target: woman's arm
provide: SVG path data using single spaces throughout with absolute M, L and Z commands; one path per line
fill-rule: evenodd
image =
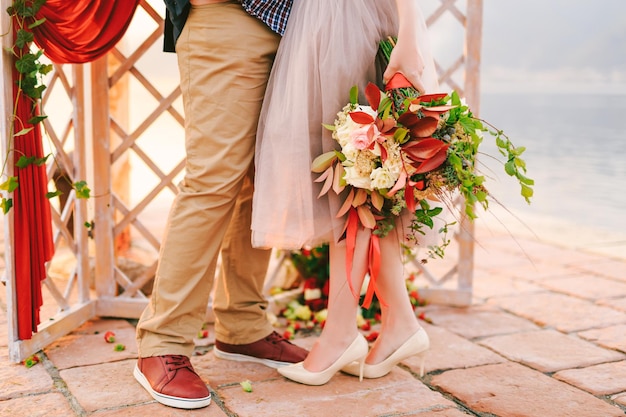
M 426 93 L 422 80 L 422 74 L 424 70 L 424 62 L 419 49 L 417 31 L 417 25 L 414 24 L 415 17 L 420 15 L 418 0 L 395 0 L 397 5 L 399 20 L 398 41 L 391 54 L 389 63 L 382 80 L 386 83 L 392 78 L 395 73 L 402 73 L 415 88 L 422 93 Z

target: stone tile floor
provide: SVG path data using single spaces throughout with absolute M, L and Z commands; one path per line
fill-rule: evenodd
M 193 364 L 212 389 L 213 401 L 208 408 L 192 411 L 177 410 L 157 404 L 133 379 L 132 371 L 137 353 L 134 341 L 134 327 L 131 321 L 116 319 L 94 319 L 39 353 L 43 361 L 31 368 L 8 362 L 6 299 L 1 294 L 0 332 L 0 416 L 98 416 L 276 416 L 381 416 L 459 417 L 464 416 L 601 417 L 624 416 L 626 408 L 626 258 L 617 257 L 571 249 L 529 238 L 513 240 L 508 235 L 480 235 L 475 258 L 474 303 L 466 309 L 432 304 L 419 309 L 430 321 L 422 323 L 431 337 L 432 345 L 427 358 L 425 377 L 419 378 L 419 361 L 412 357 L 399 365 L 385 378 L 360 382 L 349 375 L 337 374 L 324 386 L 310 387 L 287 381 L 274 370 L 261 365 L 220 360 L 213 355 L 210 335 L 192 359 Z M 118 342 L 126 345 L 126 351 L 116 352 L 102 340 L 102 332 L 114 330 Z M 316 336 L 296 338 L 296 343 L 310 348 Z M 253 392 L 245 392 L 239 384 L 246 379 L 252 382 Z

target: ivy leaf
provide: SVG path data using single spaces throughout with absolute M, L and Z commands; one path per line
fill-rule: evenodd
M 29 165 L 36 164 L 36 158 L 33 156 L 29 157 L 23 156 L 21 156 L 15 164 L 17 167 L 21 168 L 25 168 L 29 166 Z
M 6 214 L 9 212 L 13 205 L 12 199 L 7 199 L 3 197 L 1 201 L 0 206 L 1 207 L 4 214 Z
M 45 22 L 46 20 L 46 18 L 41 18 L 43 19 L 39 19 L 28 25 L 28 28 L 31 29 L 35 28 L 39 26 Z
M 86 182 L 84 181 L 78 181 L 80 182 L 76 182 L 73 184 L 74 190 L 75 188 L 77 198 L 82 199 L 88 199 L 90 196 L 90 191 L 91 191 L 88 187 Z
M 10 176 L 6 181 L 1 184 L 0 183 L 0 188 L 1 190 L 5 190 L 9 192 L 13 192 L 16 188 L 18 188 L 19 183 L 18 182 L 18 178 L 15 176 Z
M 28 123 L 31 124 L 35 125 L 35 124 L 39 123 L 48 117 L 47 115 L 39 115 L 33 117 L 28 120 Z
M 53 192 L 50 192 L 46 193 L 46 197 L 47 199 L 51 199 L 64 193 L 60 192 L 62 191 L 57 190 Z
M 34 127 L 31 127 L 23 129 L 22 130 L 14 134 L 14 137 L 22 136 L 26 134 L 32 130 L 33 128 Z
M 34 36 L 32 32 L 27 31 L 23 29 L 18 29 L 16 36 L 15 45 L 20 49 L 24 48 L 27 45 L 34 40 Z

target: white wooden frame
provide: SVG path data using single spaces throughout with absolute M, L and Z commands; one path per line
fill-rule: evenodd
M 38 351 L 93 317 L 106 316 L 138 318 L 149 298 L 139 290 L 153 275 L 156 268 L 156 259 L 135 282 L 131 282 L 116 265 L 114 246 L 116 236 L 131 223 L 152 246 L 158 248 L 159 241 L 136 217 L 162 188 L 176 189 L 172 179 L 184 169 L 182 161 L 170 172 L 164 173 L 134 145 L 135 141 L 161 113 L 168 112 L 182 126 L 182 117 L 172 104 L 180 95 L 178 88 L 163 97 L 134 64 L 153 43 L 162 41 L 162 16 L 145 0 L 141 0 L 139 7 L 159 23 L 157 28 L 147 35 L 144 43 L 127 57 L 117 49 L 110 52 L 122 64 L 110 75 L 106 56 L 90 64 L 55 66 L 55 79 L 60 87 L 50 85 L 47 89 L 64 88 L 75 105 L 71 120 L 59 136 L 49 122 L 43 125 L 52 143 L 59 147 L 71 136 L 74 146 L 73 159 L 61 151 L 58 155 L 75 179 L 87 178 L 87 159 L 93 163 L 92 214 L 86 201 L 71 196 L 65 210 L 53 213 L 55 243 L 64 239 L 76 258 L 76 265 L 68 279 L 70 288 L 63 291 L 48 277 L 44 286 L 60 308 L 53 321 L 43 323 L 30 340 L 18 340 L 14 287 L 13 219 L 12 213 L 4 216 L 5 254 L 9 327 L 8 337 L 10 360 L 18 362 Z M 449 12 L 465 27 L 465 46 L 463 55 L 448 69 L 438 67 L 440 81 L 450 84 L 465 97 L 476 115 L 479 110 L 480 72 L 483 0 L 458 0 L 467 6 L 465 15 L 456 6 L 457 0 L 431 0 L 441 3 L 427 23 L 432 24 Z M 422 293 L 429 301 L 458 305 L 471 305 L 474 255 L 473 225 L 464 218 L 456 238 L 459 243 L 459 262 L 439 279 L 422 265 L 417 265 L 433 285 Z M 110 88 L 126 73 L 135 78 L 161 103 L 139 128 L 130 133 L 116 123 L 106 110 L 110 108 Z M 132 147 L 161 180 L 157 187 L 136 207 L 129 207 L 116 196 L 111 179 L 111 164 Z M 0 104 L 3 115 L 1 123 L 3 155 L 10 148 L 11 78 L 9 58 L 3 48 L 1 60 L 3 92 Z M 95 245 L 91 244 L 83 224 L 92 215 L 94 220 Z M 11 0 L 0 0 L 2 7 L 2 28 L 9 28 L 9 19 L 5 12 Z M 463 88 L 452 79 L 452 74 L 464 66 Z M 70 214 L 74 216 L 74 238 L 70 237 L 65 226 Z M 111 150 L 111 130 L 122 139 L 122 144 Z M 95 289 L 90 290 L 90 260 L 94 261 Z M 443 284 L 457 277 L 457 289 L 443 289 Z M 11 174 L 12 159 L 10 153 L 6 172 Z M 10 45 L 9 36 L 2 36 L 3 46 Z M 121 219 L 115 219 L 115 211 L 122 214 Z M 70 302 L 68 295 L 71 290 L 75 296 Z M 64 76 L 68 66 L 71 77 Z M 87 145 L 94 147 L 91 154 Z

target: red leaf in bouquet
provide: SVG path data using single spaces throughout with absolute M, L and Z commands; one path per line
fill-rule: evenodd
M 422 161 L 434 157 L 444 146 L 447 150 L 448 145 L 440 140 L 432 138 L 425 138 L 427 139 L 416 140 L 408 142 L 402 147 L 402 151 L 415 161 Z
M 369 229 L 373 229 L 376 225 L 376 221 L 369 207 L 364 205 L 357 206 L 357 213 L 360 221 L 363 226 Z
M 435 93 L 433 94 L 425 94 L 418 97 L 412 102 L 415 103 L 429 103 L 433 101 L 437 101 L 442 99 L 446 97 L 448 93 Z
M 407 175 L 405 171 L 402 171 L 399 176 L 396 182 L 392 188 L 387 194 L 390 196 L 392 196 L 406 185 Z
M 377 191 L 375 190 L 371 192 L 370 196 L 372 204 L 373 207 L 380 211 L 382 208 L 384 204 L 384 197 Z
M 397 122 L 408 129 L 410 129 L 415 126 L 416 126 L 420 119 L 418 115 L 415 113 L 410 112 L 406 112 L 404 113 L 398 117 Z
M 400 73 L 395 73 L 385 86 L 385 91 L 388 91 L 392 89 L 403 88 L 408 88 L 413 87 L 412 85 L 404 75 Z
M 374 84 L 370 82 L 366 87 L 365 91 L 365 95 L 368 102 L 373 110 L 377 111 L 380 103 L 381 97 L 381 93 L 378 87 Z
M 352 202 L 352 207 L 357 207 L 362 205 L 366 202 L 367 198 L 368 195 L 366 190 L 361 188 L 357 189 L 356 193 Z
M 416 174 L 426 173 L 433 170 L 437 168 L 444 163 L 447 157 L 447 150 L 449 145 L 446 144 L 439 152 L 432 157 L 424 161 L 417 167 Z
M 355 192 L 354 194 L 354 189 L 351 189 L 342 206 L 339 210 L 336 216 L 336 218 L 340 218 L 341 217 L 348 212 L 348 211 L 352 206 L 352 201 L 353 203 Z
M 415 196 L 413 191 L 413 187 L 410 183 L 406 185 L 405 194 L 405 201 L 407 208 L 408 211 L 412 213 L 415 212 L 416 206 Z
M 394 128 L 395 128 L 397 124 L 395 119 L 392 117 L 388 117 L 383 120 L 381 119 L 377 119 L 377 126 L 379 130 L 381 133 L 385 133 L 389 132 Z
M 425 138 L 429 137 L 437 130 L 438 124 L 438 118 L 430 117 L 426 117 L 419 119 L 419 121 L 414 127 L 410 128 L 410 132 L 412 137 L 417 138 Z
M 441 114 L 446 112 L 457 107 L 458 106 L 452 105 L 442 105 L 440 106 L 424 107 L 425 110 L 436 113 Z
M 360 111 L 356 111 L 354 112 L 350 112 L 349 114 L 351 118 L 355 123 L 364 124 L 371 124 L 375 122 L 375 120 L 370 114 Z
M 315 178 L 315 182 L 320 182 L 324 181 L 324 184 L 319 194 L 318 195 L 318 199 L 329 191 L 333 183 L 334 177 L 333 172 L 333 168 L 331 165 L 326 171 L 316 179 Z
M 332 187 L 334 192 L 338 195 L 342 192 L 345 187 L 344 185 L 341 185 L 341 180 L 343 177 L 345 170 L 342 164 L 338 163 L 335 168 L 335 173 Z

